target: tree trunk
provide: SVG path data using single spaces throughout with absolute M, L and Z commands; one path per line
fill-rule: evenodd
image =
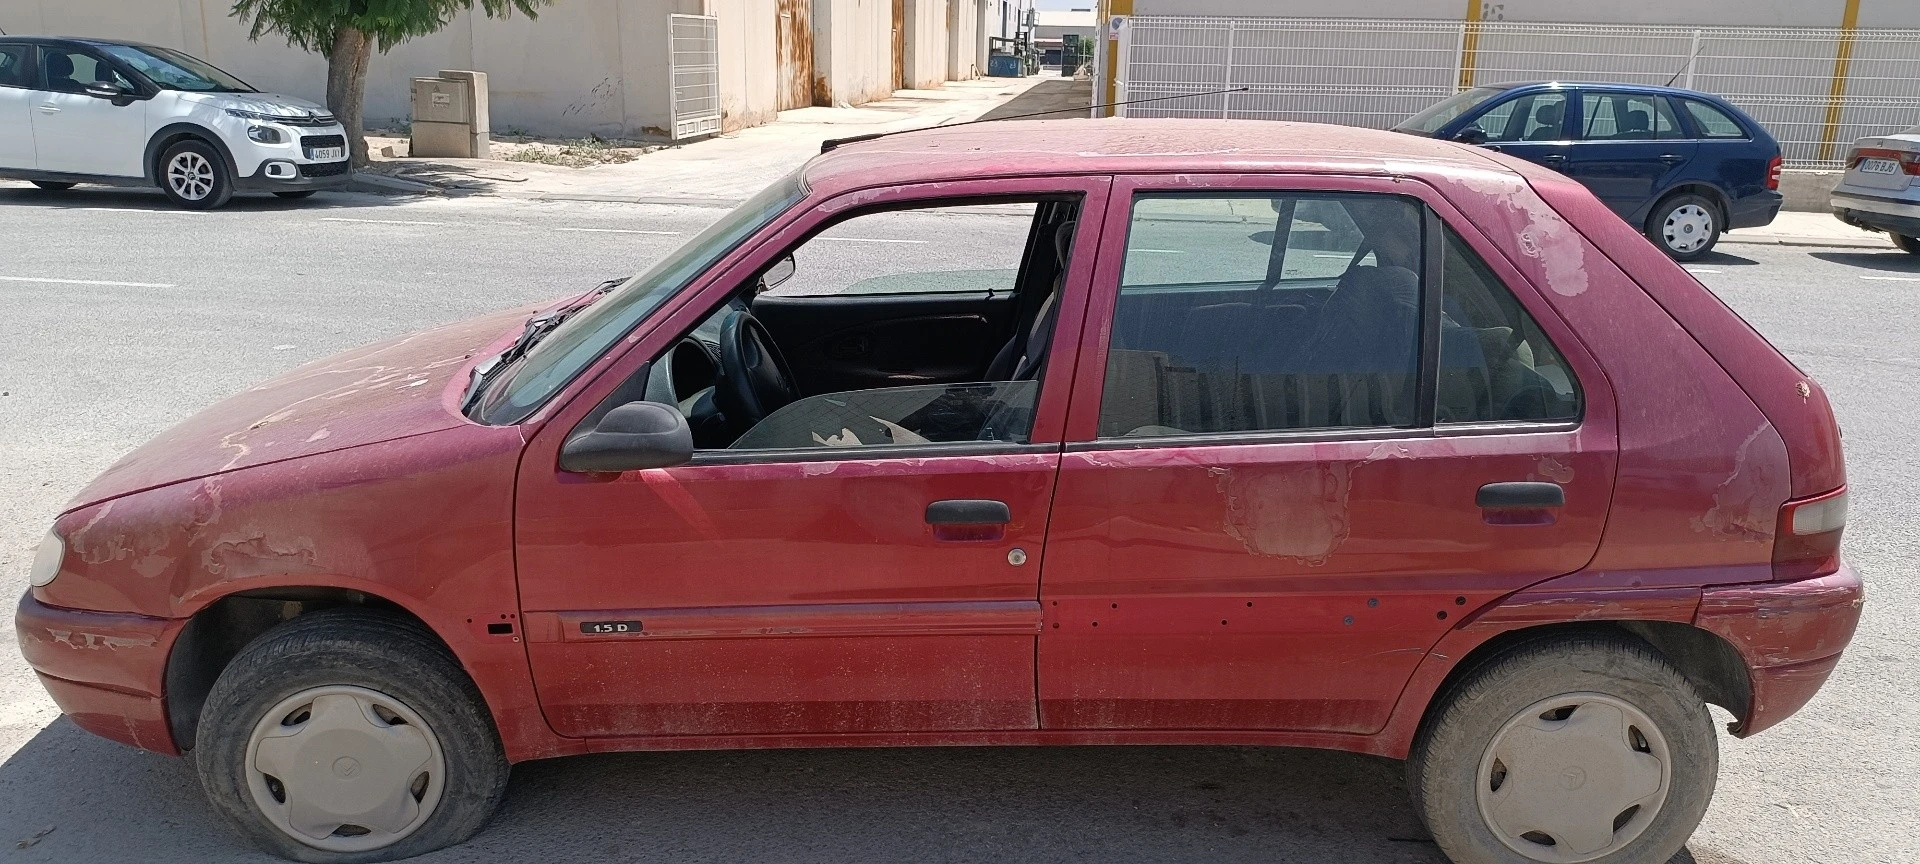
M 363 120 L 363 107 L 366 79 L 373 46 L 371 36 L 364 31 L 350 27 L 342 27 L 336 33 L 328 60 L 327 96 L 328 108 L 345 128 L 353 167 L 361 169 L 370 163 Z

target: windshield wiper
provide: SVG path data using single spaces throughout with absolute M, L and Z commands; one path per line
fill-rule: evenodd
M 596 301 L 627 280 L 615 279 L 601 284 L 579 301 L 564 308 L 531 317 L 525 324 L 519 337 L 502 352 L 478 364 L 471 370 L 469 385 L 462 399 L 462 410 L 471 412 L 479 396 L 498 374 L 526 355 L 534 346 L 575 313 Z

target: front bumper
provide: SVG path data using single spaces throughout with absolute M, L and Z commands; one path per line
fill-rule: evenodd
M 30 593 L 23 596 L 16 612 L 16 631 L 21 652 L 57 705 L 80 727 L 103 737 L 170 756 L 180 754 L 169 728 L 164 699 L 166 659 L 186 620 L 70 609 L 43 604 Z
M 1732 729 L 1740 737 L 1749 736 L 1779 723 L 1809 702 L 1836 666 L 1857 625 L 1864 601 L 1864 587 L 1855 573 L 1845 566 L 1835 574 L 1794 582 L 1734 585 L 1704 589 L 1694 624 L 1726 639 L 1738 652 L 1748 668 L 1751 693 L 1747 709 Z
M 253 175 L 236 178 L 235 191 L 267 192 L 330 189 L 344 187 L 353 180 L 350 162 L 326 163 L 298 163 L 288 160 L 271 160 L 262 163 Z M 292 176 L 278 177 L 269 175 L 276 165 L 288 166 Z

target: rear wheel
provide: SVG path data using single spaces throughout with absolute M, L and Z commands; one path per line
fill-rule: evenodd
M 479 693 L 454 659 L 418 624 L 394 615 L 343 607 L 307 614 L 274 628 L 246 647 L 219 676 L 202 710 L 194 754 L 202 784 L 215 807 L 245 835 L 266 850 L 297 861 L 351 864 L 408 858 L 466 840 L 480 830 L 504 793 L 509 766 Z
M 1909 254 L 1920 255 L 1920 237 L 1903 235 L 1895 233 L 1890 233 L 1890 237 L 1898 248 Z
M 1704 196 L 1687 193 L 1664 198 L 1652 211 L 1645 227 L 1647 236 L 1673 259 L 1684 261 L 1694 260 L 1709 253 L 1720 237 L 1723 230 L 1718 207 Z
M 72 189 L 76 184 L 72 182 L 54 181 L 31 181 L 34 185 L 44 190 L 53 191 L 64 191 Z
M 211 210 L 226 205 L 233 193 L 233 184 L 223 160 L 211 145 L 197 139 L 185 139 L 171 146 L 163 155 L 160 162 L 160 185 L 170 200 L 180 207 L 199 210 Z
M 1707 810 L 1717 774 L 1717 740 L 1706 706 L 1685 678 L 1647 645 L 1628 638 L 1595 635 L 1548 639 L 1523 644 L 1485 663 L 1446 695 L 1427 721 L 1409 759 L 1409 783 L 1416 807 L 1440 847 L 1456 864 L 1619 864 L 1666 861 L 1683 847 Z

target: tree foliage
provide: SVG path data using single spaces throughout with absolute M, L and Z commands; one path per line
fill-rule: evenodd
M 490 17 L 505 17 L 517 12 L 536 18 L 538 7 L 550 4 L 551 0 L 237 0 L 231 14 L 251 24 L 250 38 L 257 39 L 268 33 L 281 33 L 290 44 L 314 53 L 327 54 L 333 49 L 339 30 L 346 28 L 366 33 L 383 53 L 409 39 L 434 33 L 447 26 L 458 12 L 478 7 Z

